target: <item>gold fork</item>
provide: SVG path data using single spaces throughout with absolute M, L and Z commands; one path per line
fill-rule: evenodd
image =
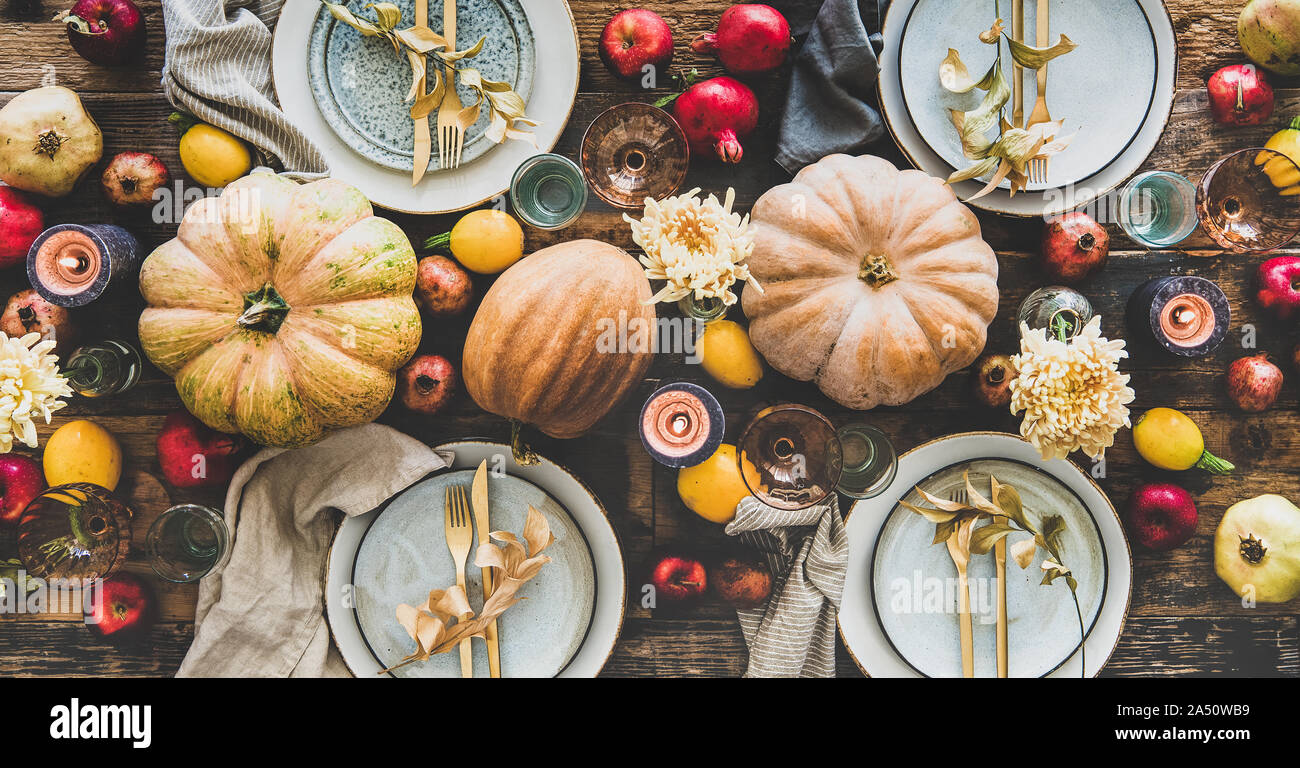
M 1037 98 L 1025 127 L 1028 129 L 1037 124 L 1051 122 L 1051 117 L 1046 103 L 1047 67 L 1045 63 L 1036 73 Z M 1049 14 L 1049 0 L 1037 0 L 1036 21 L 1036 45 L 1041 48 L 1050 45 Z M 1046 183 L 1048 170 L 1048 158 L 1031 159 L 1028 169 L 1030 183 Z
M 446 489 L 445 518 L 445 536 L 448 548 L 456 565 L 456 582 L 463 590 L 466 586 L 466 563 L 472 545 L 473 531 L 469 509 L 464 487 L 452 485 Z M 473 677 L 473 670 L 471 638 L 464 638 L 459 647 L 462 677 L 469 678 Z
M 973 637 L 973 624 L 970 607 L 968 572 L 969 552 L 957 545 L 960 528 L 946 539 L 947 548 L 958 573 L 958 599 L 959 621 L 963 678 L 974 678 Z M 967 503 L 967 494 L 964 488 L 955 490 L 950 495 L 950 500 L 962 504 Z
M 446 69 L 446 86 L 442 103 L 439 108 L 437 120 L 440 168 L 445 170 L 459 167 L 463 150 L 464 129 L 461 124 L 460 117 L 462 106 L 457 93 L 454 67 L 449 65 Z M 456 44 L 456 0 L 444 0 L 444 18 L 443 35 L 447 42 L 447 51 L 454 51 Z

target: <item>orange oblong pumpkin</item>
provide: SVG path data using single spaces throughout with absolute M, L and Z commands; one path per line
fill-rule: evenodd
M 527 256 L 507 269 L 485 294 L 467 333 L 462 362 L 462 379 L 467 392 L 482 409 L 510 419 L 515 423 L 514 444 L 516 459 L 524 464 L 535 460 L 520 444 L 518 426 L 529 423 L 551 437 L 566 439 L 583 435 L 611 410 L 641 381 L 653 360 L 656 314 L 650 285 L 639 262 L 617 246 L 594 240 L 576 240 L 547 247 Z M 626 330 L 634 334 L 633 343 L 619 343 L 614 337 Z
M 828 397 L 851 409 L 906 403 L 938 386 L 948 374 L 972 363 L 981 352 L 999 303 L 997 256 L 982 238 L 978 219 L 941 180 L 916 170 L 902 170 L 875 156 L 831 155 L 800 171 L 790 183 L 770 189 L 756 202 L 750 217 L 756 229 L 755 249 L 746 262 L 764 292 L 745 286 L 741 299 L 753 344 L 775 370 L 799 381 L 814 381 Z

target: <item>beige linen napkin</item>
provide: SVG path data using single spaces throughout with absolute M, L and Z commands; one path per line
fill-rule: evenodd
M 370 424 L 338 431 L 314 445 L 290 451 L 265 448 L 236 471 L 227 494 L 224 516 L 233 536 L 231 556 L 224 570 L 201 581 L 195 621 L 195 638 L 176 676 L 180 677 L 279 677 L 348 676 L 348 671 L 331 642 L 323 611 L 323 572 L 339 516 L 364 514 L 431 472 L 450 465 L 451 455 L 440 455 L 422 443 L 387 426 Z
M 774 577 L 773 593 L 765 605 L 754 609 L 737 609 L 737 617 L 750 652 L 746 677 L 835 677 L 836 620 L 847 570 L 848 540 L 835 495 L 826 502 L 802 510 L 788 511 L 768 506 L 751 496 L 739 502 L 735 517 L 726 527 L 726 532 L 764 553 Z
M 163 0 L 162 8 L 166 38 L 162 85 L 171 104 L 250 142 L 261 154 L 273 156 L 289 175 L 302 179 L 322 178 L 329 170 L 319 150 L 278 106 L 271 70 L 272 33 L 284 0 Z

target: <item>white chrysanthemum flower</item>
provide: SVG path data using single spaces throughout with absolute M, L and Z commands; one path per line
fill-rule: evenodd
M 1021 352 L 1012 358 L 1018 374 L 1010 383 L 1012 413 L 1024 412 L 1020 434 L 1031 442 L 1045 459 L 1063 458 L 1076 449 L 1095 459 L 1113 444 L 1118 429 L 1130 425 L 1127 405 L 1134 400 L 1134 391 L 1128 386 L 1129 376 L 1118 372 L 1119 361 L 1128 356 L 1123 340 L 1108 340 L 1100 335 L 1100 316 L 1093 318 L 1078 336 L 1065 343 L 1048 335 L 1046 329 L 1031 330 L 1021 324 Z
M 72 391 L 66 380 L 59 373 L 57 356 L 48 353 L 56 346 L 53 340 L 42 341 L 39 333 L 31 333 L 18 338 L 0 332 L 0 453 L 10 453 L 15 439 L 29 447 L 37 447 L 37 436 L 34 418 L 42 418 L 48 425 L 53 413 L 66 405 L 60 398 L 72 396 Z
M 747 281 L 757 290 L 762 290 L 743 262 L 753 252 L 754 234 L 747 215 L 743 217 L 731 211 L 735 196 L 734 189 L 729 188 L 724 202 L 719 202 L 714 194 L 703 200 L 696 197 L 700 190 L 696 188 L 684 194 L 657 201 L 647 197 L 642 220 L 636 221 L 624 213 L 624 219 L 631 225 L 633 240 L 646 254 L 640 258 L 649 279 L 667 281 L 665 285 L 648 303 L 677 301 L 694 293 L 696 299 L 717 298 L 730 307 L 738 297 L 730 289 L 738 281 Z

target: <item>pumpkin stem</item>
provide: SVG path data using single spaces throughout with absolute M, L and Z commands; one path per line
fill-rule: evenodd
M 861 262 L 858 278 L 862 280 L 873 288 L 878 289 L 889 283 L 899 279 L 891 264 L 886 256 L 868 254 Z
M 531 466 L 540 463 L 540 458 L 522 441 L 522 432 L 523 422 L 511 419 L 511 445 L 513 457 L 516 463 L 522 466 Z
M 246 294 L 244 298 L 244 310 L 237 320 L 238 325 L 243 328 L 262 331 L 273 335 L 277 332 L 290 310 L 289 306 L 279 294 L 271 283 L 267 282 L 261 289 Z

